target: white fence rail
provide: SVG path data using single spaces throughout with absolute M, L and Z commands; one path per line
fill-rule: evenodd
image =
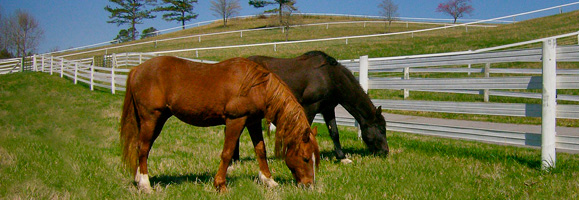
M 21 69 L 21 65 L 22 59 L 20 58 L 14 58 L 12 59 L 6 59 L 0 60 L 0 74 L 6 74 L 10 73 L 19 72 Z

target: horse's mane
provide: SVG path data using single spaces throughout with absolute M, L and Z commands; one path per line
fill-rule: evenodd
M 253 87 L 261 84 L 264 83 L 269 80 L 268 75 L 272 73 L 270 72 L 262 66 L 256 63 L 251 62 L 252 66 L 248 66 L 248 69 L 242 80 L 242 84 L 240 86 L 239 92 L 239 96 L 246 96 Z
M 283 140 L 283 145 L 282 150 L 284 156 L 287 148 L 294 146 L 299 139 L 304 137 L 299 133 L 306 133 L 305 129 L 310 127 L 304 110 L 287 86 L 277 75 L 271 73 L 268 75 L 269 79 L 267 85 L 267 109 L 265 119 L 276 124 L 276 140 L 281 139 Z
M 324 52 L 320 51 L 310 51 L 303 54 L 303 56 L 309 57 L 322 56 L 328 64 L 334 66 L 339 64 L 336 59 L 328 55 Z

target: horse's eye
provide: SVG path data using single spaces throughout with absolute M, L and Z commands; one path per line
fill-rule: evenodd
M 310 159 L 311 158 L 303 158 L 303 161 L 307 163 L 309 163 Z

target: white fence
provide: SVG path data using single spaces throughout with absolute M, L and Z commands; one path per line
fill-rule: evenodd
M 20 58 L 14 58 L 12 59 L 6 59 L 0 60 L 0 74 L 6 74 L 10 73 L 19 72 L 21 69 L 21 65 L 22 59 Z
M 579 62 L 579 45 L 557 47 L 556 42 L 558 38 L 569 37 L 576 37 L 579 32 L 564 35 L 494 48 L 475 51 L 402 57 L 381 58 L 369 59 L 365 57 L 352 61 L 340 61 L 352 70 L 360 73 L 360 82 L 364 88 L 374 89 L 417 90 L 436 92 L 476 93 L 482 90 L 487 101 L 489 95 L 541 98 L 543 103 L 539 104 L 489 103 L 455 102 L 392 100 L 373 100 L 376 105 L 380 105 L 383 109 L 454 113 L 512 116 L 542 117 L 541 135 L 534 135 L 522 132 L 502 131 L 474 128 L 439 126 L 435 124 L 413 124 L 397 122 L 389 123 L 389 130 L 485 141 L 535 146 L 541 146 L 543 153 L 543 168 L 555 167 L 555 148 L 579 151 L 579 137 L 565 135 L 555 136 L 555 118 L 579 119 L 579 105 L 557 105 L 556 100 L 578 101 L 579 97 L 575 95 L 556 95 L 556 89 L 579 89 L 579 69 L 557 69 L 556 62 Z M 413 72 L 473 73 L 480 72 L 485 73 L 485 78 L 434 78 L 412 79 L 407 74 Z M 529 69 L 490 69 L 491 63 L 536 62 L 543 63 L 543 70 Z M 543 48 L 499 51 L 494 50 L 526 45 L 531 43 L 543 43 Z M 519 90 L 536 89 L 541 89 L 543 94 L 537 93 L 498 92 L 491 93 L 490 89 L 515 89 Z M 383 72 L 404 72 L 404 76 L 400 78 L 386 78 L 374 77 L 370 75 Z M 352 125 L 353 119 L 350 115 L 341 115 L 337 121 L 343 125 Z M 517 74 L 517 76 L 488 77 L 491 73 L 512 74 Z M 469 67 L 474 64 L 484 64 L 484 68 L 475 69 Z M 543 76 L 523 76 L 519 74 L 540 74 Z M 467 68 L 455 68 L 457 66 L 470 66 Z M 441 68 L 451 66 L 452 68 Z

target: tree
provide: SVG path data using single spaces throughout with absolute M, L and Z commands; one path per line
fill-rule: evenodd
M 167 21 L 179 21 L 182 25 L 182 29 L 185 29 L 185 22 L 197 18 L 198 14 L 192 12 L 194 8 L 193 3 L 197 3 L 197 0 L 163 0 L 165 6 L 160 6 L 155 9 L 155 11 L 168 12 L 163 15 L 163 19 Z
M 19 57 L 24 57 L 31 54 L 35 51 L 38 46 L 40 41 L 42 38 L 44 33 L 40 26 L 38 22 L 33 16 L 26 12 L 17 9 L 14 16 L 10 17 L 5 23 L 2 28 L 4 33 L 4 38 L 5 44 L 8 50 L 12 49 L 15 50 L 15 55 Z
M 143 30 L 141 35 L 141 39 L 147 38 L 149 37 L 153 37 L 157 35 L 158 34 L 157 31 L 158 31 L 157 29 L 153 27 L 149 27 L 149 28 Z
M 454 19 L 454 23 L 456 23 L 457 19 L 463 17 L 463 14 L 466 13 L 470 15 L 474 10 L 474 8 L 470 5 L 468 4 L 472 1 L 470 0 L 449 0 L 445 3 L 440 3 L 437 8 L 435 12 L 442 12 L 452 16 Z
M 130 24 L 129 32 L 129 36 L 130 40 L 136 40 L 138 33 L 136 27 L 137 24 L 142 24 L 144 19 L 152 19 L 157 16 L 151 15 L 152 10 L 147 10 L 145 7 L 149 5 L 152 6 L 157 0 L 109 0 L 109 2 L 116 4 L 117 7 L 114 8 L 108 5 L 104 9 L 112 14 L 108 17 L 113 20 L 107 21 L 107 23 L 113 23 L 119 26 L 126 24 Z
M 380 10 L 380 14 L 385 17 L 385 21 L 386 19 L 389 23 L 388 25 L 390 26 L 393 20 L 394 22 L 398 16 L 398 5 L 394 4 L 395 3 L 391 0 L 382 0 L 382 1 L 378 6 L 378 7 Z
M 276 0 L 272 1 L 256 0 L 249 0 L 249 5 L 251 5 L 255 7 L 256 8 L 261 8 L 270 5 L 278 5 L 278 7 L 270 10 L 266 10 L 265 13 L 278 13 L 279 20 L 279 24 L 282 25 L 284 24 L 283 17 L 283 10 L 285 9 L 292 12 L 299 10 L 293 5 L 297 2 L 294 0 Z
M 121 29 L 116 37 L 112 43 L 121 43 L 130 41 L 135 40 L 131 37 L 131 33 L 132 34 L 136 32 L 139 33 L 131 28 L 127 29 L 129 30 L 125 29 Z
M 239 0 L 212 0 L 211 3 L 212 5 L 210 9 L 214 12 L 214 16 L 218 17 L 222 17 L 223 21 L 223 26 L 226 27 L 228 19 L 233 16 L 239 14 L 239 10 L 241 10 L 241 7 L 239 3 Z

